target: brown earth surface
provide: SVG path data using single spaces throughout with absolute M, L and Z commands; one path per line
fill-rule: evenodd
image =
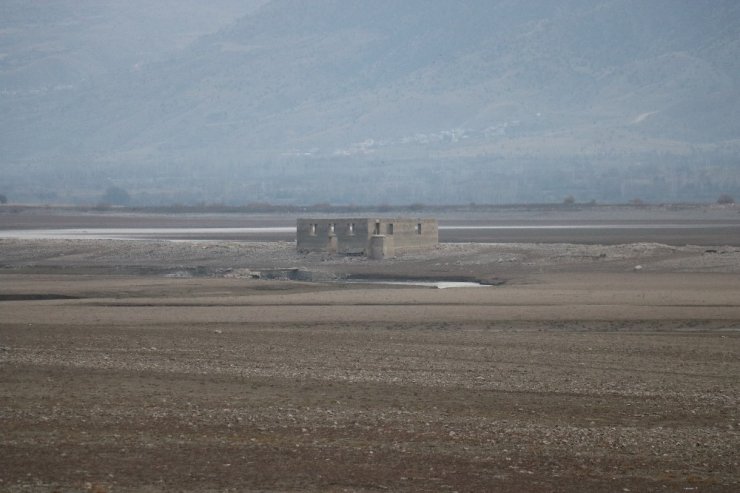
M 740 247 L 673 247 L 652 243 L 604 245 L 544 244 L 443 244 L 438 249 L 381 261 L 296 253 L 291 242 L 203 242 L 3 239 L 0 250 L 0 491 L 705 491 L 740 490 Z M 340 282 L 346 277 L 484 279 L 503 282 L 492 287 L 443 289 Z M 268 274 L 294 267 L 325 282 L 265 280 Z

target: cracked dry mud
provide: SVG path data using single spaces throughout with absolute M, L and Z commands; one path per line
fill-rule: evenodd
M 434 253 L 401 257 L 373 266 L 383 273 L 501 276 L 507 284 L 488 288 L 447 290 L 254 280 L 226 276 L 234 270 L 301 264 L 341 274 L 363 273 L 369 264 L 364 260 L 297 256 L 284 244 L 7 240 L 0 243 L 4 267 L 0 273 L 0 479 L 1 491 L 632 491 L 738 491 L 740 464 L 740 279 L 735 248 L 722 253 L 654 245 L 589 246 L 567 245 L 444 245 Z M 135 272 L 132 266 L 188 267 L 207 266 L 201 277 L 177 278 Z

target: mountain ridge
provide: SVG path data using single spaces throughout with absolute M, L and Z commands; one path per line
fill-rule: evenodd
M 394 163 L 404 169 L 382 180 L 381 200 L 396 202 L 431 201 L 449 196 L 478 201 L 487 194 L 479 181 L 491 180 L 490 195 L 505 200 L 556 199 L 569 189 L 594 188 L 590 198 L 613 200 L 626 197 L 600 188 L 600 174 L 642 162 L 654 182 L 666 181 L 662 167 L 709 160 L 730 171 L 740 148 L 740 40 L 740 5 L 730 1 L 604 0 L 531 1 L 395 2 L 273 0 L 257 3 L 244 15 L 233 14 L 229 23 L 212 22 L 187 44 L 174 43 L 138 64 L 125 57 L 104 70 L 90 62 L 86 79 L 71 84 L 66 74 L 81 58 L 66 62 L 62 55 L 26 61 L 35 67 L 24 87 L 51 87 L 38 93 L 12 93 L 17 70 L 0 64 L 3 167 L 11 171 L 7 180 L 20 195 L 44 193 L 28 189 L 27 169 L 55 169 L 52 174 L 67 175 L 57 196 L 83 199 L 110 182 L 128 187 L 141 202 L 161 200 L 213 200 L 352 201 L 352 195 L 335 191 L 372 174 L 379 163 Z M 498 181 L 519 168 L 531 173 L 561 162 L 590 162 L 595 182 L 587 186 L 572 180 L 561 188 L 502 195 Z M 722 188 L 740 189 L 740 178 L 730 173 L 731 181 L 711 177 L 701 193 L 682 187 L 643 188 L 658 201 L 682 195 L 705 198 Z M 417 179 L 427 185 L 393 187 L 392 179 L 410 181 L 433 170 L 462 167 L 478 182 L 449 190 L 449 173 Z M 372 200 L 372 193 L 357 193 L 358 200 Z M 701 180 L 698 170 L 683 181 Z M 40 84 L 57 76 L 57 84 Z

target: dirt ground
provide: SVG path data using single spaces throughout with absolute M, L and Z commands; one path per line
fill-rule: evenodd
M 740 487 L 740 247 L 672 247 L 651 242 L 615 245 L 446 243 L 436 250 L 383 261 L 297 254 L 290 242 L 203 242 L 3 239 L 0 250 L 0 491 L 193 491 L 738 491 Z M 500 281 L 497 286 L 449 289 L 345 283 L 347 277 L 483 279 Z M 254 279 L 257 273 L 296 267 L 325 282 Z

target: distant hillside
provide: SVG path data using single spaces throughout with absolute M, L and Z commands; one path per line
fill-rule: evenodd
M 713 200 L 719 193 L 740 191 L 740 2 L 711 0 L 526 0 L 435 1 L 417 0 L 301 0 L 190 2 L 26 2 L 14 0 L 0 6 L 0 96 L 3 193 L 32 200 L 93 201 L 110 184 L 126 188 L 137 203 L 164 203 L 174 201 L 396 203 L 557 201 L 572 193 L 580 200 Z

